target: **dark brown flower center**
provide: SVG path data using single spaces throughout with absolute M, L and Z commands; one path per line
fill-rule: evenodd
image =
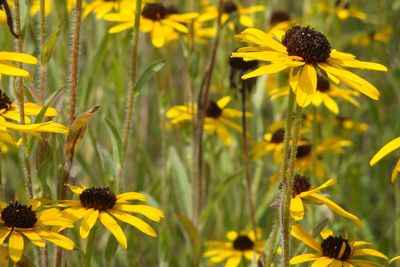
M 318 75 L 317 80 L 317 90 L 321 92 L 325 92 L 329 91 L 330 87 L 329 81 L 325 78 L 321 76 Z
M 220 117 L 222 113 L 222 109 L 218 106 L 216 102 L 212 100 L 211 99 L 208 103 L 206 110 L 206 117 L 208 117 L 215 118 L 215 119 Z
M 254 247 L 254 242 L 247 236 L 243 235 L 239 235 L 233 242 L 233 246 L 235 250 L 244 251 L 248 250 L 252 250 Z
M 90 208 L 101 211 L 104 211 L 108 209 L 112 209 L 116 203 L 117 200 L 115 195 L 108 187 L 106 188 L 97 188 L 93 187 L 91 188 L 86 189 L 79 195 L 80 201 L 82 206 L 89 209 Z
M 35 211 L 33 211 L 31 206 L 22 205 L 17 201 L 13 203 L 10 203 L 7 207 L 3 209 L 1 213 L 1 217 L 7 227 L 26 228 L 33 228 L 35 224 L 37 221 L 37 219 Z
M 321 244 L 323 255 L 327 257 L 332 258 L 343 261 L 349 260 L 351 258 L 353 251 L 352 247 L 349 243 L 347 239 L 343 239 L 341 236 L 337 237 L 330 236 L 324 240 Z
M 298 56 L 302 58 L 308 64 L 315 64 L 319 63 L 324 62 L 329 58 L 331 51 L 331 47 L 329 42 L 325 36 L 321 33 L 309 27 L 294 26 L 287 31 L 282 40 L 282 44 L 287 48 L 287 53 L 291 56 Z
M 244 58 L 236 58 L 230 57 L 229 60 L 229 64 L 232 69 L 239 70 L 243 72 L 245 72 L 255 68 L 258 67 L 258 61 L 254 60 L 250 61 L 246 61 L 242 59 Z
M 346 0 L 346 2 L 342 0 L 336 0 L 335 5 L 337 7 L 341 7 L 345 9 L 349 9 L 350 6 L 348 2 Z
M 0 110 L 6 109 L 5 110 L 5 111 L 9 110 L 12 104 L 12 103 L 8 96 L 1 90 L 0 91 Z
M 271 15 L 270 20 L 270 24 L 273 25 L 274 25 L 281 22 L 288 21 L 290 20 L 290 14 L 288 12 L 284 11 L 274 11 Z
M 158 3 L 149 3 L 145 5 L 141 13 L 144 18 L 149 19 L 154 21 L 158 21 L 164 19 L 167 15 L 167 10 L 162 4 Z
M 180 13 L 178 9 L 174 6 L 172 5 L 170 5 L 168 6 L 165 7 L 166 13 L 166 15 L 178 14 Z
M 283 128 L 279 128 L 281 129 L 276 130 L 273 134 L 271 138 L 271 141 L 269 142 L 273 143 L 278 144 L 283 142 L 284 141 L 285 131 Z
M 304 145 L 299 145 L 297 149 L 296 159 L 300 159 L 305 157 L 309 155 L 310 155 L 312 149 L 312 145 L 310 144 L 306 144 Z
M 231 14 L 232 13 L 237 12 L 238 8 L 236 4 L 232 1 L 225 1 L 223 4 L 223 13 L 227 14 Z
M 294 176 L 293 181 L 292 196 L 294 197 L 299 194 L 306 191 L 309 191 L 311 187 L 310 181 L 308 177 L 299 175 L 298 174 Z

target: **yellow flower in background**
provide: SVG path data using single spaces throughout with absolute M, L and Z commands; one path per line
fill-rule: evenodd
M 105 15 L 114 11 L 123 10 L 128 10 L 133 12 L 135 4 L 135 1 L 129 0 L 109 1 L 111 0 L 95 0 L 89 3 L 88 3 L 84 6 L 83 13 L 83 17 L 84 17 L 88 16 L 91 12 L 95 14 L 97 19 L 102 19 Z
M 277 10 L 272 12 L 270 19 L 270 27 L 268 31 L 273 33 L 277 32 L 282 31 L 286 32 L 288 29 L 294 25 L 299 23 L 299 21 L 295 19 L 291 19 L 290 13 L 286 11 L 282 10 Z
M 367 14 L 361 11 L 361 10 L 354 6 L 349 4 L 349 1 L 345 0 L 336 0 L 335 5 L 336 13 L 339 19 L 344 20 L 346 20 L 351 17 L 356 18 L 361 20 L 365 20 L 367 18 Z
M 264 11 L 265 7 L 262 5 L 258 5 L 245 8 L 231 0 L 226 0 L 223 4 L 223 13 L 221 19 L 221 23 L 224 24 L 232 15 L 237 15 L 239 20 L 240 24 L 246 27 L 252 27 L 254 24 L 254 19 L 250 15 L 254 13 Z M 214 6 L 206 7 L 204 12 L 198 19 L 199 22 L 205 22 L 217 19 L 218 15 L 218 7 Z
M 172 40 L 177 32 L 187 34 L 189 31 L 185 24 L 189 23 L 199 15 L 196 13 L 178 13 L 174 10 L 169 9 L 161 3 L 148 3 L 143 7 L 141 15 L 140 26 L 140 31 L 147 33 L 147 32 L 151 33 L 151 39 L 153 46 L 158 48 L 163 47 L 168 39 Z M 133 10 L 128 12 L 122 9 L 120 13 L 112 13 L 104 16 L 104 20 L 109 21 L 118 22 L 119 24 L 110 28 L 108 33 L 117 33 L 133 27 L 134 25 L 134 14 Z
M 317 72 L 323 73 L 332 81 L 336 84 L 341 83 L 362 93 L 375 100 L 379 99 L 379 92 L 372 84 L 344 68 L 357 68 L 381 71 L 387 71 L 386 67 L 380 64 L 356 60 L 354 55 L 337 51 L 331 48 L 330 44 L 326 37 L 321 33 L 309 27 L 294 26 L 285 33 L 266 33 L 260 30 L 253 28 L 246 29 L 241 34 L 235 35 L 239 40 L 257 45 L 254 47 L 244 47 L 239 49 L 238 52 L 232 54 L 232 57 L 238 57 L 248 61 L 255 60 L 270 62 L 268 65 L 264 65 L 253 71 L 242 76 L 243 79 L 246 79 L 266 74 L 276 73 L 288 69 L 290 70 L 289 84 L 296 96 L 297 104 L 304 107 L 311 103 L 317 89 Z
M 20 76 L 25 77 L 29 76 L 29 72 L 25 70 L 19 68 L 13 65 L 10 61 L 14 61 L 29 64 L 37 64 L 38 62 L 37 58 L 27 54 L 14 52 L 8 52 L 0 51 L 0 80 L 2 76 L 2 75 L 15 76 Z
M 348 147 L 352 145 L 351 141 L 338 138 L 339 137 L 331 137 L 324 140 L 318 144 L 316 148 L 316 152 L 315 173 L 316 177 L 322 179 L 325 175 L 325 168 L 321 159 L 320 158 L 323 154 L 332 152 L 337 154 L 344 153 L 344 148 Z M 300 140 L 304 143 L 300 143 L 297 149 L 295 168 L 296 171 L 302 174 L 306 171 L 311 171 L 313 164 L 312 149 L 312 145 L 309 141 L 307 144 L 306 140 Z
M 150 220 L 158 222 L 164 217 L 164 213 L 158 209 L 148 205 L 136 204 L 131 203 L 132 200 L 141 201 L 146 201 L 147 197 L 141 193 L 133 192 L 128 192 L 115 195 L 109 188 L 94 188 L 96 187 L 87 188 L 84 186 L 79 187 L 71 185 L 67 185 L 73 193 L 79 197 L 79 200 L 61 200 L 59 206 L 66 208 L 61 212 L 73 222 L 81 220 L 80 229 L 80 235 L 83 239 L 87 238 L 92 228 L 96 223 L 99 220 L 102 225 L 112 233 L 122 248 L 126 250 L 128 245 L 126 237 L 122 229 L 116 220 L 124 222 L 136 228 L 147 235 L 153 237 L 157 236 L 156 232 L 148 223 L 136 216 L 131 215 L 130 213 L 142 215 Z
M 295 256 L 290 260 L 290 264 L 299 264 L 307 262 L 313 262 L 312 266 L 324 266 L 339 267 L 343 266 L 348 267 L 352 266 L 365 267 L 378 266 L 382 264 L 378 263 L 362 258 L 366 256 L 381 258 L 387 261 L 389 258 L 377 250 L 364 247 L 372 244 L 364 241 L 350 241 L 345 237 L 334 235 L 333 231 L 327 229 L 319 233 L 322 238 L 322 242 L 316 241 L 308 231 L 298 224 L 292 224 L 291 235 L 295 238 L 301 241 L 306 245 L 314 250 L 317 253 L 308 253 Z
M 73 227 L 72 222 L 65 218 L 59 210 L 54 208 L 46 209 L 39 211 L 42 202 L 31 199 L 26 202 L 26 204 L 22 204 L 18 201 L 8 203 L 0 202 L 1 215 L 0 224 L 0 244 L 3 245 L 8 238 L 8 242 L 9 254 L 12 261 L 17 262 L 20 260 L 23 254 L 25 246 L 25 240 L 27 240 L 35 246 L 42 248 L 46 245 L 45 241 L 48 241 L 58 246 L 71 251 L 75 246 L 73 241 L 66 237 L 54 231 L 47 229 L 52 226 L 67 228 Z
M 346 117 L 340 116 L 336 116 L 332 123 L 333 125 L 341 127 L 347 130 L 355 130 L 361 133 L 362 133 L 368 130 L 368 124 L 362 122 L 358 122 Z
M 309 178 L 299 175 L 295 175 L 293 178 L 293 182 L 292 197 L 290 203 L 290 213 L 292 217 L 295 221 L 299 221 L 304 218 L 305 208 L 305 204 L 323 204 L 330 208 L 331 210 L 344 217 L 351 220 L 360 226 L 361 223 L 359 218 L 343 209 L 337 204 L 331 200 L 320 193 L 321 190 L 333 185 L 337 182 L 335 179 L 330 179 L 321 185 L 312 189 Z
M 353 105 L 358 108 L 360 105 L 358 101 L 354 97 L 359 95 L 359 93 L 355 91 L 343 89 L 339 87 L 335 84 L 322 76 L 318 75 L 317 78 L 317 84 L 316 91 L 312 98 L 312 104 L 318 107 L 322 104 L 328 109 L 335 114 L 339 114 L 339 106 L 335 100 L 335 98 L 345 100 Z M 270 90 L 269 89 L 268 93 L 271 97 L 271 101 L 281 97 L 289 94 L 289 87 Z
M 400 137 L 399 137 L 392 140 L 381 148 L 373 157 L 370 161 L 370 166 L 373 166 L 384 157 L 400 147 Z M 391 178 L 391 182 L 394 183 L 396 182 L 398 173 L 400 172 L 400 159 L 399 159 L 392 172 Z
M 388 43 L 393 33 L 393 29 L 392 26 L 387 26 L 377 31 L 372 31 L 370 32 L 365 35 L 353 37 L 351 41 L 352 45 L 359 45 L 368 46 L 373 42 L 380 42 L 386 44 Z
M 34 16 L 39 13 L 40 9 L 40 0 L 33 0 L 29 10 L 29 14 L 30 16 Z M 44 1 L 45 5 L 45 16 L 47 16 L 51 14 L 52 10 L 52 5 L 51 1 L 53 0 L 46 0 Z
M 204 255 L 205 257 L 209 258 L 209 263 L 215 264 L 226 261 L 225 266 L 232 267 L 240 266 L 239 265 L 242 261 L 246 259 L 250 261 L 254 258 L 257 260 L 264 247 L 265 241 L 260 240 L 261 235 L 259 230 L 257 238 L 254 231 L 243 232 L 229 231 L 226 235 L 228 241 L 205 241 L 208 248 Z
M 238 132 L 242 132 L 241 125 L 231 121 L 230 119 L 235 118 L 242 118 L 242 112 L 238 110 L 226 107 L 231 100 L 231 96 L 226 96 L 217 101 L 210 100 L 207 105 L 204 123 L 204 128 L 207 133 L 211 134 L 216 133 L 222 142 L 226 145 L 230 145 L 232 141 L 232 137 L 229 133 L 228 128 L 234 129 Z M 193 105 L 193 103 L 190 103 L 186 105 L 175 106 L 169 109 L 166 114 L 166 117 L 170 119 L 171 124 L 178 126 L 185 122 L 192 121 L 194 116 L 197 112 L 197 105 Z M 247 112 L 246 114 L 247 118 L 252 116 L 252 114 Z
M 6 137 L 9 131 L 25 132 L 39 137 L 37 133 L 42 132 L 58 133 L 67 134 L 69 130 L 67 127 L 61 124 L 51 121 L 40 123 L 31 123 L 31 120 L 29 116 L 38 115 L 41 111 L 43 107 L 38 105 L 34 103 L 24 103 L 25 124 L 20 124 L 20 112 L 17 106 L 13 104 L 6 94 L 0 90 L 0 136 L 1 140 L 15 145 L 17 141 L 10 141 L 11 139 Z M 48 107 L 44 114 L 45 117 L 52 117 L 58 115 L 57 110 L 51 107 Z M 16 121 L 17 123 L 11 122 Z M 12 138 L 10 135 L 7 136 Z

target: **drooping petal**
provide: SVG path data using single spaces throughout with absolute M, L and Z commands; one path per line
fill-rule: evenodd
M 236 267 L 240 264 L 241 258 L 241 256 L 237 256 L 235 257 L 230 257 L 227 261 L 225 265 L 225 267 Z
M 17 231 L 13 231 L 9 239 L 9 245 L 8 243 L 9 248 L 10 258 L 13 260 L 11 261 L 18 262 L 21 258 L 23 253 L 24 247 L 24 241 L 22 235 Z
M 82 220 L 81 222 L 80 229 L 80 236 L 84 239 L 86 239 L 88 236 L 91 229 L 94 225 L 96 222 L 99 215 L 99 211 L 97 210 L 91 209 Z
M 400 137 L 397 138 L 391 141 L 382 147 L 373 157 L 370 162 L 370 164 L 371 166 L 375 165 L 378 161 L 393 151 L 399 148 L 400 148 Z
M 141 214 L 145 216 L 151 220 L 159 222 L 163 217 L 164 219 L 164 213 L 160 210 L 151 206 L 147 205 L 133 205 L 121 204 L 117 204 L 112 208 L 118 210 L 125 212 L 131 212 Z
M 297 224 L 292 224 L 291 230 L 291 234 L 292 236 L 306 244 L 308 246 L 319 252 L 322 252 L 321 246 L 318 242 L 314 240 L 312 236 L 308 233 L 306 229 L 304 229 L 301 225 Z
M 0 245 L 2 245 L 7 237 L 8 237 L 11 231 L 9 229 L 5 228 L 0 228 Z
M 309 253 L 311 254 L 303 254 L 295 256 L 290 260 L 290 264 L 298 264 L 310 261 L 314 261 L 320 257 L 320 256 L 315 254 Z
M 300 77 L 298 85 L 298 90 L 300 90 L 306 94 L 308 95 L 312 95 L 315 93 L 317 85 L 317 75 L 314 66 L 306 63 L 301 71 Z
M 136 217 L 126 213 L 118 211 L 112 210 L 110 210 L 109 213 L 119 220 L 120 220 L 131 225 L 135 227 L 139 230 L 148 235 L 153 237 L 157 236 L 157 235 L 153 228 L 148 224 L 142 220 Z
M 304 207 L 302 201 L 302 199 L 297 195 L 293 198 L 291 198 L 290 203 L 290 213 L 293 218 L 295 221 L 299 221 L 303 219 L 304 215 Z
M 123 249 L 127 250 L 127 240 L 125 235 L 120 226 L 115 219 L 111 217 L 108 213 L 104 212 L 100 212 L 99 218 L 101 222 L 114 236 Z
M 389 259 L 387 256 L 380 252 L 376 250 L 368 248 L 359 248 L 354 251 L 353 256 L 372 256 L 382 258 L 386 260 L 390 260 Z
M 259 76 L 266 74 L 270 74 L 279 72 L 289 67 L 289 65 L 280 63 L 273 63 L 273 64 L 262 66 L 253 71 L 250 72 L 242 76 L 242 79 L 247 79 Z
M 21 233 L 26 237 L 35 245 L 39 247 L 45 247 L 45 242 L 36 232 L 32 231 L 22 231 Z
M 325 257 L 321 257 L 314 261 L 314 263 L 310 266 L 313 267 L 322 267 L 329 266 L 333 260 L 332 258 Z
M 157 48 L 163 47 L 165 43 L 165 36 L 164 34 L 162 25 L 158 22 L 154 22 L 153 27 L 151 34 L 151 36 L 152 44 Z
M 73 241 L 65 236 L 58 233 L 52 231 L 38 230 L 37 233 L 44 239 L 54 244 L 67 250 L 71 250 L 74 249 L 75 245 Z
M 28 64 L 36 64 L 38 63 L 38 59 L 30 55 L 22 53 L 12 52 L 7 52 L 1 51 L 0 54 L 0 60 L 2 61 L 7 60 L 20 62 Z
M 397 163 L 392 172 L 391 178 L 391 182 L 394 183 L 396 182 L 398 174 L 400 171 L 400 158 Z

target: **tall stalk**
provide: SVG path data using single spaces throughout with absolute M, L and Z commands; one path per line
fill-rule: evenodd
M 26 134 L 22 132 L 22 150 L 24 162 L 24 169 L 26 188 L 29 198 L 33 198 L 33 191 L 31 167 L 30 161 L 26 149 Z M 19 0 L 15 0 L 14 3 L 15 28 L 15 33 L 19 36 L 16 40 L 15 44 L 15 48 L 16 52 L 21 53 L 23 52 L 23 42 L 21 34 L 20 6 Z M 25 124 L 24 98 L 24 92 L 23 77 L 17 77 L 16 80 L 15 85 L 17 100 L 17 104 L 19 109 L 20 117 L 20 123 Z M 17 65 L 18 68 L 22 68 L 22 63 L 18 62 Z
M 47 66 L 44 55 L 43 54 L 45 50 L 46 29 L 45 5 L 45 0 L 40 0 L 39 22 L 39 39 L 40 57 L 39 62 L 40 60 L 39 81 L 39 96 L 40 104 L 43 104 L 46 97 L 46 80 Z
M 69 81 L 69 91 L 70 95 L 69 112 L 69 116 L 68 120 L 70 127 L 75 119 L 76 101 L 76 95 L 77 85 L 78 79 L 77 79 L 79 60 L 79 50 L 80 36 L 81 24 L 82 4 L 82 0 L 76 0 L 75 15 L 73 24 L 72 49 L 72 59 L 70 64 Z
M 219 44 L 221 25 L 221 20 L 223 8 L 223 1 L 219 0 L 218 3 L 217 31 L 212 48 L 211 57 L 201 84 L 197 102 L 197 114 L 193 117 L 195 126 L 194 137 L 193 160 L 193 190 L 195 196 L 197 194 L 193 203 L 194 207 L 193 218 L 194 225 L 199 229 L 199 219 L 202 207 L 202 193 L 203 187 L 202 183 L 203 173 L 203 143 L 202 139 L 203 135 L 203 126 L 206 112 L 209 90 L 216 58 L 216 54 Z
M 128 96 L 125 109 L 125 118 L 123 123 L 124 127 L 123 134 L 123 147 L 124 163 L 128 149 L 128 142 L 130 134 L 133 114 L 134 105 L 136 97 L 136 82 L 137 70 L 138 52 L 139 30 L 140 23 L 141 11 L 142 0 L 136 0 L 135 18 L 133 30 L 132 46 L 131 67 L 130 83 L 129 87 Z M 118 177 L 116 185 L 117 192 L 125 188 L 125 175 L 122 175 L 124 168 L 125 163 L 120 170 L 120 174 Z
M 302 119 L 302 107 L 296 104 L 295 123 L 293 128 L 292 139 L 290 145 L 289 155 L 289 160 L 285 174 L 285 181 L 286 185 L 284 187 L 283 193 L 281 201 L 281 225 L 282 239 L 283 259 L 282 266 L 286 267 L 289 266 L 290 250 L 290 235 L 289 237 L 291 220 L 290 215 L 290 202 L 292 195 L 293 180 L 296 158 L 301 125 Z M 291 114 L 288 114 L 287 120 L 292 120 Z M 284 154 L 285 159 L 288 154 Z
M 242 81 L 241 95 L 242 101 L 242 125 L 243 157 L 245 168 L 245 173 L 244 171 L 246 186 L 246 190 L 249 209 L 249 214 L 252 226 L 256 239 L 258 239 L 257 229 L 257 225 L 255 213 L 255 207 L 253 198 L 253 194 L 251 184 L 250 161 L 248 152 L 247 131 L 247 127 L 246 110 L 247 112 L 246 103 L 246 93 L 248 89 L 246 85 L 250 81 Z

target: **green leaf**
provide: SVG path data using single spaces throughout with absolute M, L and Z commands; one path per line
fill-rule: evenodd
M 112 138 L 114 154 L 115 156 L 113 157 L 119 157 L 115 159 L 118 161 L 121 166 L 122 164 L 123 154 L 123 150 L 121 137 L 118 130 L 110 119 L 106 118 L 106 124 L 107 128 L 109 131 Z
M 135 92 L 136 94 L 140 94 L 142 90 L 144 85 L 151 76 L 161 70 L 164 66 L 166 62 L 166 60 L 165 59 L 161 59 L 153 62 L 149 65 L 146 68 L 142 74 L 139 78 L 136 84 L 135 88 Z
M 43 64 L 47 64 L 52 55 L 59 36 L 62 31 L 62 30 L 64 26 L 65 20 L 64 18 L 58 26 L 55 32 L 54 31 L 48 39 L 45 45 L 44 51 L 42 51 L 41 58 L 41 62 L 42 60 Z
M 197 266 L 200 260 L 201 254 L 201 239 L 199 234 L 197 230 L 191 221 L 186 215 L 182 213 L 175 214 L 178 218 L 181 225 L 185 231 L 190 240 L 190 244 L 192 245 L 193 256 L 192 261 L 192 266 Z

